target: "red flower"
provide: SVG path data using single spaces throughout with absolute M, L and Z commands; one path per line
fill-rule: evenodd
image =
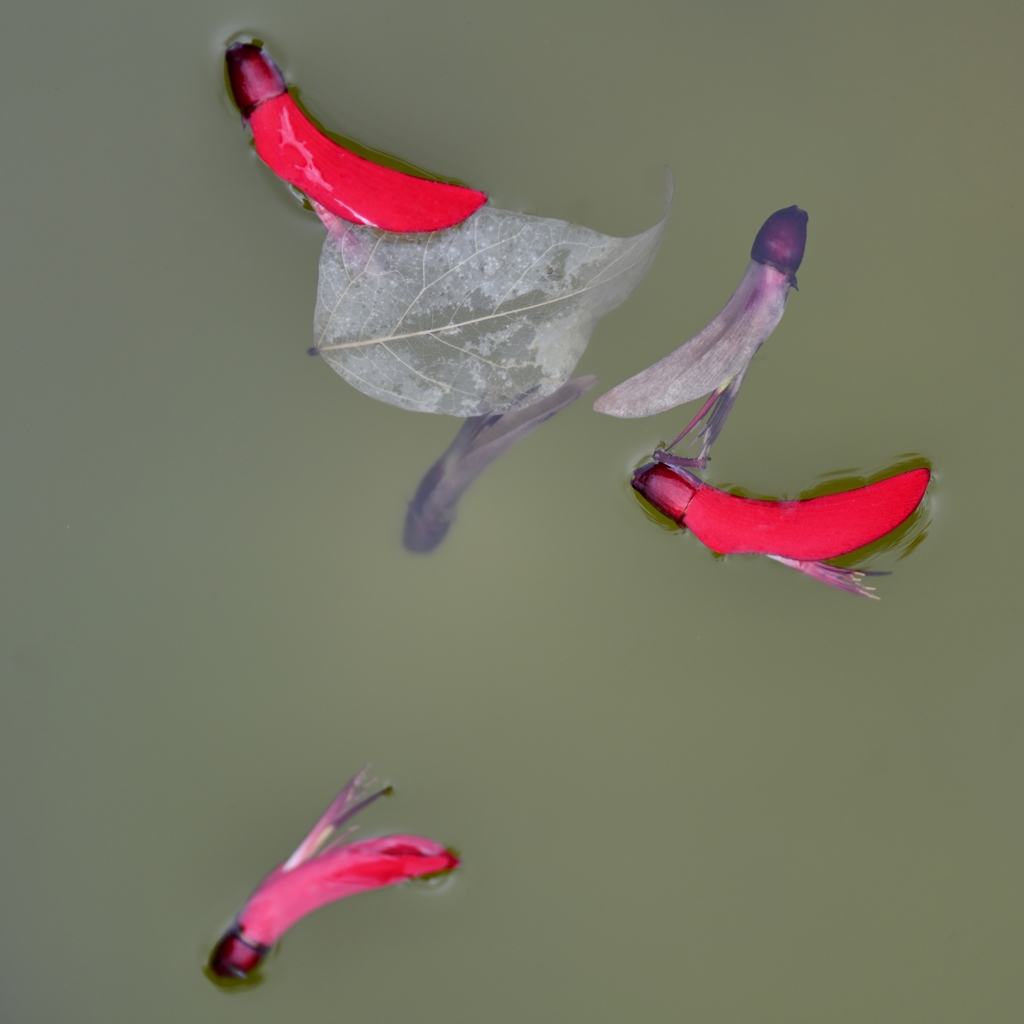
M 392 232 L 428 232 L 450 227 L 465 220 L 488 200 L 484 193 L 463 187 L 416 177 L 364 159 L 330 139 L 311 123 L 288 93 L 284 77 L 270 56 L 258 45 L 235 42 L 225 54 L 234 101 L 251 127 L 257 152 L 274 173 L 303 192 L 331 231 L 332 215 L 353 223 L 375 226 Z
M 860 581 L 864 573 L 824 564 L 824 560 L 839 557 L 882 538 L 909 518 L 921 502 L 930 479 L 929 469 L 914 469 L 868 485 L 835 494 L 795 501 L 772 501 L 739 497 L 709 486 L 675 462 L 674 457 L 657 452 L 654 461 L 633 474 L 632 486 L 662 513 L 691 531 L 703 544 L 720 553 L 761 553 L 842 590 L 874 597 Z

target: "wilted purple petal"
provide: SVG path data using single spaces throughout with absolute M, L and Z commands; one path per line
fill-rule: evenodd
M 718 316 L 703 330 L 670 355 L 609 391 L 593 404 L 596 411 L 619 417 L 634 418 L 655 415 L 715 391 L 721 392 L 680 437 L 684 436 L 711 407 L 718 404 L 703 432 L 702 459 L 724 425 L 747 366 L 781 319 L 790 287 L 795 285 L 795 272 L 802 260 L 806 233 L 807 214 L 795 207 L 774 213 L 760 229 L 752 249 L 752 259 L 736 291 Z
M 638 418 L 657 414 L 701 397 L 716 389 L 724 389 L 747 364 L 781 319 L 789 287 L 789 277 L 772 266 L 752 261 L 734 294 L 719 315 L 705 328 L 677 350 L 605 394 L 593 405 L 597 411 L 623 418 Z

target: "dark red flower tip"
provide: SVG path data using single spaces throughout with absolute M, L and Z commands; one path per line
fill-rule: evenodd
M 791 276 L 795 275 L 803 259 L 806 242 L 808 214 L 795 205 L 775 212 L 767 219 L 757 234 L 751 252 L 751 258 L 760 263 L 770 265 Z
M 260 47 L 254 44 L 238 42 L 227 48 L 225 57 L 233 97 L 243 116 L 247 118 L 259 104 L 287 92 L 285 79 L 273 59 Z
M 682 524 L 687 508 L 702 485 L 701 481 L 691 474 L 674 470 L 659 463 L 652 463 L 644 466 L 634 472 L 631 484 L 646 500 L 675 522 Z
M 233 929 L 224 935 L 211 954 L 209 962 L 209 970 L 219 977 L 225 978 L 246 979 L 251 971 L 257 967 L 269 951 L 266 947 L 251 945 L 243 940 Z

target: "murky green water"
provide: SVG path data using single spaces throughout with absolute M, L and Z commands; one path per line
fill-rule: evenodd
M 570 4 L 211 2 L 152 6 L 94 1 L 8 10 L 2 39 L 2 587 L 0 592 L 3 983 L 4 1021 L 786 1021 L 1016 1021 L 1021 1009 L 1024 935 L 1020 515 L 1021 11 L 1019 4 Z M 221 44 L 241 29 L 265 37 L 312 112 L 334 130 L 489 191 L 495 204 L 631 235 L 658 218 L 665 163 L 678 182 L 673 218 L 654 269 L 631 300 L 601 323 L 579 369 L 613 385 L 672 349 L 715 315 L 742 275 L 753 234 L 770 211 L 796 202 L 811 213 L 807 255 L 784 321 L 754 362 L 707 477 L 760 493 L 797 495 L 828 473 L 870 474 L 916 452 L 935 464 L 928 537 L 880 583 L 881 603 L 841 595 L 762 558 L 715 559 L 694 540 L 650 524 L 627 489 L 628 469 L 682 420 L 614 421 L 578 402 L 490 469 L 463 499 L 458 522 L 436 555 L 415 558 L 399 546 L 405 502 L 458 423 L 376 404 L 308 357 L 322 229 L 253 158 L 222 86 Z M 446 890 L 403 886 L 323 909 L 290 932 L 261 989 L 226 996 L 200 973 L 208 948 L 261 876 L 288 854 L 347 777 L 368 760 L 398 795 L 367 812 L 363 832 L 415 831 L 458 846 L 466 862 Z

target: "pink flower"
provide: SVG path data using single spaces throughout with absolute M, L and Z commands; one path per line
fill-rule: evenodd
M 459 860 L 452 851 L 430 839 L 409 835 L 395 835 L 355 842 L 344 842 L 351 829 L 330 841 L 340 826 L 368 804 L 391 791 L 391 786 L 369 794 L 363 769 L 344 788 L 289 859 L 269 874 L 259 885 L 211 954 L 208 971 L 219 978 L 246 980 L 288 928 L 308 914 L 326 904 L 357 893 L 408 880 L 448 873 L 458 866 Z

